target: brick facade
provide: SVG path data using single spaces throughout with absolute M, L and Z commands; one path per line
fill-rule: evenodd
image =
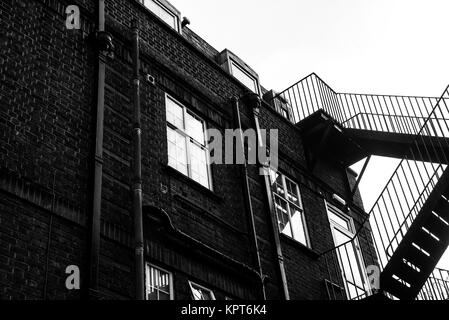
M 175 299 L 190 299 L 188 279 L 213 290 L 217 298 L 261 299 L 260 282 L 255 261 L 241 168 L 237 165 L 212 165 L 213 192 L 168 167 L 165 109 L 165 94 L 172 96 L 204 119 L 208 127 L 221 130 L 234 127 L 231 99 L 243 96 L 248 90 L 218 65 L 216 59 L 218 52 L 187 27 L 180 35 L 162 22 L 137 1 L 109 0 L 106 5 L 106 30 L 114 36 L 114 58 L 106 58 L 104 142 L 101 212 L 100 275 L 99 284 L 100 298 L 132 299 L 134 294 L 133 223 L 131 208 L 132 119 L 133 97 L 132 87 L 131 22 L 138 19 L 141 38 L 142 80 L 147 73 L 154 77 L 156 84 L 141 81 L 142 125 L 142 172 L 146 260 L 173 273 Z M 83 297 L 88 269 L 89 241 L 95 135 L 96 73 L 96 51 L 89 36 L 96 28 L 95 0 L 58 1 L 52 0 L 7 0 L 0 2 L 0 135 L 0 299 L 78 299 Z M 311 250 L 281 234 L 280 239 L 291 299 L 328 299 L 325 285 L 326 271 L 319 254 L 334 247 L 324 200 L 330 201 L 334 193 L 348 200 L 355 177 L 332 159 L 320 159 L 312 172 L 309 168 L 300 130 L 263 102 L 260 117 L 261 128 L 279 130 L 279 170 L 299 183 L 311 244 Z M 250 190 L 262 270 L 267 277 L 266 294 L 268 299 L 283 299 L 283 292 L 265 184 L 257 166 L 248 166 Z M 81 9 L 82 30 L 65 30 L 65 6 L 76 3 Z M 65 289 L 65 268 L 69 265 L 80 266 L 82 290 Z M 370 235 L 362 235 L 360 242 L 369 264 L 372 260 Z M 243 127 L 253 127 L 252 111 L 243 104 L 241 108 Z M 364 219 L 363 211 L 351 210 L 356 224 Z M 357 192 L 352 206 L 362 208 L 361 198 Z

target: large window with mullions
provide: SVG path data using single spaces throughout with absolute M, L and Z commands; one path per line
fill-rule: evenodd
M 299 189 L 298 184 L 283 174 L 270 169 L 271 188 L 277 216 L 279 231 L 306 246 L 310 247 L 310 243 L 308 235 L 304 212 Z
M 206 144 L 205 124 L 203 120 L 173 98 L 166 94 L 167 141 L 168 149 L 168 165 L 199 183 L 207 188 L 212 189 L 209 161 L 209 155 Z
M 173 292 L 173 277 L 171 273 L 148 263 L 146 265 L 145 279 L 146 277 L 146 300 L 173 300 L 174 297 Z

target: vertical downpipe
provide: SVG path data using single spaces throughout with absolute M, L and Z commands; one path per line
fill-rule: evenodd
M 132 203 L 134 222 L 135 246 L 136 300 L 145 300 L 144 269 L 144 245 L 143 232 L 142 209 L 142 188 L 141 165 L 141 117 L 140 94 L 140 79 L 139 75 L 140 69 L 139 42 L 139 35 L 138 22 L 134 20 L 132 24 L 133 58 L 133 90 L 134 94 L 133 123 L 132 135 L 133 137 L 133 149 L 134 153 L 133 162 L 133 177 L 132 186 L 133 198 Z
M 290 300 L 290 297 L 288 288 L 288 284 L 286 276 L 284 261 L 280 240 L 278 226 L 274 204 L 272 196 L 271 187 L 270 176 L 265 173 L 264 178 L 268 203 L 270 210 L 270 216 L 272 224 L 272 230 L 276 248 L 277 260 L 282 283 L 283 292 L 285 300 Z M 259 96 L 255 96 L 257 106 L 252 105 L 255 126 L 256 128 L 258 140 L 259 145 L 263 144 L 263 140 L 261 138 L 261 133 L 259 121 L 259 113 L 261 101 Z M 263 164 L 259 165 L 264 167 L 259 169 L 266 171 L 270 169 Z
M 105 56 L 100 50 L 98 53 L 98 71 L 96 123 L 96 134 L 94 166 L 93 206 L 92 211 L 91 240 L 90 261 L 89 270 L 89 299 L 98 299 L 99 267 L 100 243 L 101 204 L 102 190 L 103 145 L 104 119 L 105 71 Z M 105 31 L 105 4 L 104 0 L 98 0 L 98 32 Z
M 266 300 L 265 281 L 261 264 L 260 253 L 257 238 L 257 233 L 255 225 L 254 211 L 252 205 L 251 198 L 251 194 L 249 186 L 249 181 L 247 163 L 246 157 L 244 163 L 242 167 L 242 173 L 244 180 L 245 203 L 250 215 L 250 219 L 252 238 L 257 266 L 257 270 L 259 274 L 261 283 L 261 294 L 264 300 Z M 234 108 L 234 114 L 235 124 L 238 128 L 240 133 L 241 149 L 244 153 L 245 147 L 243 139 L 244 138 L 243 134 L 238 100 L 234 98 L 233 102 Z

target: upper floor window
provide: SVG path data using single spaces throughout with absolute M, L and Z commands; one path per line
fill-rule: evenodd
M 227 72 L 233 76 L 238 80 L 244 85 L 256 94 L 260 94 L 259 78 L 256 72 L 242 60 L 237 56 L 227 49 L 224 49 L 218 56 L 217 61 Z
M 192 298 L 195 300 L 216 300 L 213 291 L 190 281 L 189 280 L 190 290 L 191 288 Z
M 209 161 L 209 153 L 206 146 L 206 140 L 205 125 L 204 121 L 171 97 L 167 95 L 166 98 L 167 137 L 168 151 L 168 165 L 199 183 L 207 188 L 211 189 L 211 179 Z
M 156 267 L 148 263 L 147 262 L 146 269 L 146 296 L 147 300 L 173 300 L 173 277 L 171 273 L 162 269 Z
M 180 28 L 179 27 L 180 14 L 174 7 L 164 0 L 140 0 L 140 2 L 146 6 L 146 7 L 174 29 L 179 32 Z
M 288 236 L 309 247 L 310 246 L 301 198 L 298 185 L 292 180 L 280 173 L 270 170 L 270 175 L 273 195 L 277 217 L 279 229 L 280 232 Z
M 231 67 L 231 74 L 248 88 L 252 91 L 256 93 L 259 93 L 258 83 L 256 78 L 252 76 L 241 67 L 235 62 L 232 60 L 230 61 Z

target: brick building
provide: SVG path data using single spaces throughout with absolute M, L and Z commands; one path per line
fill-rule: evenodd
M 357 186 L 359 177 L 348 166 L 372 154 L 396 156 L 409 146 L 409 141 L 389 141 L 390 137 L 372 137 L 366 128 L 343 127 L 344 120 L 357 120 L 357 114 L 343 117 L 341 97 L 314 74 L 299 82 L 303 91 L 294 86 L 280 95 L 261 86 L 256 71 L 229 50 L 218 51 L 193 32 L 177 10 L 164 0 L 72 0 L 8 0 L 0 2 L 0 133 L 0 299 L 134 299 L 139 288 L 138 275 L 144 276 L 146 299 L 304 299 L 363 298 L 376 292 L 366 271 L 367 266 L 381 264 Z M 278 172 L 261 176 L 262 164 L 209 164 L 206 128 L 224 133 L 228 129 L 278 129 Z M 69 290 L 66 285 L 67 266 L 78 266 L 80 274 L 80 289 Z M 139 209 L 142 215 L 144 269 L 139 269 L 139 214 Z M 292 105 L 297 96 L 307 106 L 308 114 L 302 114 Z M 77 9 L 66 11 L 71 4 L 79 8 L 80 28 L 67 28 L 77 20 Z M 372 140 L 390 143 L 394 147 L 386 148 Z M 434 106 L 438 99 L 428 99 Z

